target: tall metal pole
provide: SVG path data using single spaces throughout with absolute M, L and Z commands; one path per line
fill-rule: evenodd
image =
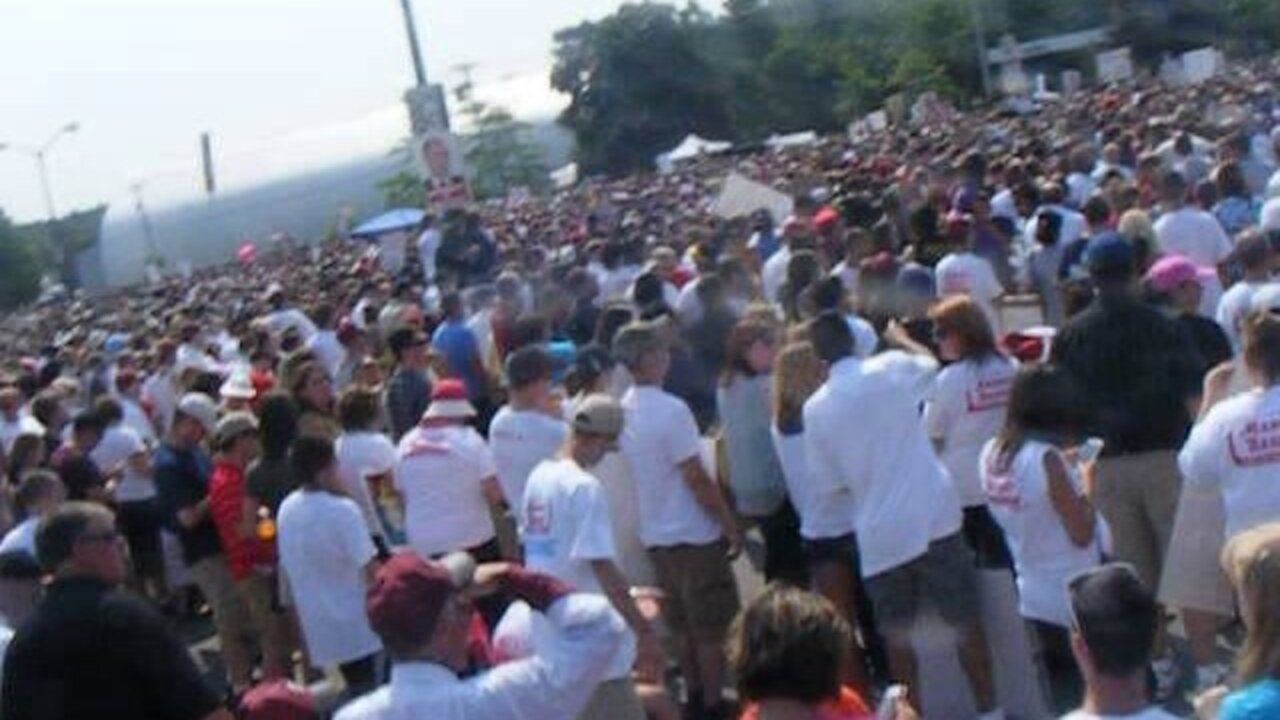
M 403 13 L 413 62 L 417 85 L 424 88 L 427 84 L 427 77 L 419 43 L 416 27 L 410 0 L 400 0 Z
M 47 212 L 47 220 L 51 225 L 56 220 L 57 216 L 48 175 L 48 172 L 44 149 L 35 153 L 35 158 L 37 162 L 39 176 L 41 184 Z
M 987 60 L 987 47 L 985 39 L 985 31 L 981 0 L 970 0 L 970 5 L 975 43 L 977 47 L 978 61 L 984 97 L 991 98 L 992 90 L 992 84 L 989 66 Z

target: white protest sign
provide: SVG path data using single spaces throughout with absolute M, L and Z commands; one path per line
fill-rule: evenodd
M 1183 76 L 1186 83 L 1195 84 L 1202 82 L 1214 76 L 1220 70 L 1220 55 L 1217 50 L 1212 47 L 1206 47 L 1182 54 Z
M 712 203 L 710 209 L 713 214 L 725 218 L 740 217 L 762 209 L 769 211 L 776 222 L 780 223 L 792 214 L 793 202 L 791 197 L 767 185 L 753 181 L 737 173 L 731 173 L 726 179 L 719 195 Z
M 1127 46 L 1095 54 L 1095 60 L 1098 79 L 1102 84 L 1126 81 L 1133 77 L 1134 71 L 1130 49 Z

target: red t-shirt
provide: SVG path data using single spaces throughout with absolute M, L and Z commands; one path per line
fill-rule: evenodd
M 872 720 L 874 714 L 867 703 L 858 692 L 848 686 L 842 687 L 839 699 L 827 702 L 815 709 L 814 720 Z M 758 707 L 753 704 L 745 708 L 740 716 L 740 720 L 758 720 Z
M 256 535 L 246 538 L 240 535 L 239 526 L 245 494 L 245 475 L 243 469 L 220 460 L 215 463 L 209 487 L 210 512 L 220 537 L 222 547 L 232 576 L 238 580 L 248 577 L 256 565 L 274 565 L 276 561 L 274 545 L 259 540 Z

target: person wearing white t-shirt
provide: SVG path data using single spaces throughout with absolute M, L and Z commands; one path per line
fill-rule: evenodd
M 1114 563 L 1095 568 L 1072 579 L 1066 587 L 1072 620 L 1071 648 L 1085 682 L 1085 697 L 1080 709 L 1063 716 L 1061 720 L 1176 720 L 1177 716 L 1168 713 L 1150 702 L 1148 687 L 1148 666 L 1155 641 L 1159 612 L 1155 599 L 1129 565 Z
M 265 299 L 272 310 L 263 317 L 264 323 L 273 336 L 280 338 L 288 331 L 293 330 L 297 332 L 304 343 L 309 343 L 318 331 L 315 325 L 307 315 L 298 309 L 287 304 L 284 287 L 278 283 L 270 285 L 265 294 Z
M 156 502 L 157 491 L 152 474 L 151 453 L 157 443 L 145 441 L 125 420 L 122 402 L 105 396 L 98 401 L 95 410 L 106 424 L 102 439 L 90 454 L 90 458 L 103 473 L 116 473 L 118 478 L 114 490 L 114 498 L 118 507 L 118 522 L 128 544 L 134 568 L 153 597 L 158 597 L 163 588 L 163 561 L 160 536 L 161 527 Z
M 660 388 L 670 366 L 670 328 L 663 323 L 636 322 L 625 326 L 613 341 L 614 354 L 631 372 L 635 384 L 621 399 L 627 415 L 621 445 L 635 484 L 640 536 L 652 560 L 660 586 L 665 594 L 664 613 L 668 624 L 679 645 L 682 670 L 689 688 L 690 706 L 722 712 L 725 663 L 723 644 L 740 603 L 729 560 L 740 553 L 741 536 L 728 504 L 702 463 L 702 440 L 689 405 Z
M 296 441 L 290 459 L 293 475 L 299 486 L 282 501 L 277 517 L 279 562 L 296 610 L 311 664 L 319 670 L 337 664 L 352 696 L 371 690 L 377 683 L 377 659 L 383 645 L 371 627 L 365 609 L 365 590 L 377 569 L 376 550 L 358 506 L 347 496 L 338 475 L 338 464 L 330 441 L 305 435 Z
M 1050 688 L 1053 707 L 1061 711 L 1077 706 L 1083 698 L 1083 682 L 1072 656 L 1069 633 L 1072 623 L 1064 588 L 1071 577 L 1100 564 L 1096 514 L 1085 494 L 1080 468 L 1061 448 L 1075 443 L 1082 415 L 1078 390 L 1062 370 L 1046 366 L 1034 366 L 1020 372 L 1012 388 L 1007 418 L 997 436 L 985 445 L 980 458 L 981 488 L 1012 555 L 1019 596 L 1019 612 L 1036 638 L 1039 668 L 1046 688 Z
M 424 218 L 422 223 L 423 229 L 417 240 L 417 247 L 423 275 L 423 286 L 428 287 L 433 286 L 436 270 L 435 256 L 442 240 L 442 232 L 436 227 L 434 217 L 429 215 Z
M 338 416 L 344 432 L 335 440 L 335 451 L 339 466 L 339 477 L 348 495 L 360 508 L 370 534 L 382 557 L 389 553 L 388 532 L 373 495 L 376 490 L 380 498 L 390 494 L 397 460 L 396 447 L 385 434 L 377 429 L 381 416 L 381 398 L 374 389 L 355 387 L 343 394 L 338 403 Z
M 13 444 L 21 434 L 31 434 L 42 437 L 45 433 L 45 428 L 33 417 L 26 412 L 23 407 L 23 399 L 21 391 L 15 387 L 0 388 L 0 448 L 6 456 L 12 449 Z
M 994 304 L 1005 292 L 990 262 L 972 252 L 972 224 L 968 223 L 962 227 L 957 227 L 955 232 L 963 234 L 957 237 L 960 247 L 943 257 L 936 266 L 935 273 L 938 296 L 942 298 L 959 295 L 968 296 L 983 310 L 992 328 L 998 330 L 1001 324 Z
M 42 519 L 62 504 L 65 497 L 65 489 L 62 482 L 55 473 L 44 470 L 36 470 L 28 473 L 19 485 L 15 493 L 14 504 L 24 519 L 8 531 L 0 542 L 0 553 L 15 551 L 27 552 L 34 560 L 36 556 L 35 538 L 37 527 Z
M 409 543 L 423 558 L 435 558 L 454 551 L 468 551 L 480 562 L 498 561 L 501 556 L 491 512 L 505 513 L 508 507 L 498 483 L 492 453 L 478 432 L 466 423 L 477 413 L 467 398 L 466 386 L 459 380 L 448 377 L 433 387 L 431 403 L 417 426 L 404 435 L 397 448 L 397 462 L 394 473 L 394 485 L 404 501 L 406 534 Z
M 862 576 L 887 646 L 890 670 L 895 682 L 906 684 L 915 707 L 921 695 L 910 632 L 925 597 L 930 597 L 944 620 L 958 631 L 957 650 L 982 720 L 1004 717 L 996 706 L 990 656 L 981 620 L 975 565 L 961 532 L 962 514 L 958 496 L 931 445 L 918 411 L 938 370 L 937 362 L 896 323 L 890 323 L 884 339 L 910 352 L 889 351 L 864 361 L 854 356 L 854 340 L 845 318 L 828 310 L 810 322 L 810 339 L 819 357 L 831 367 L 827 382 L 804 404 L 803 419 L 810 476 L 821 486 L 849 489 L 853 501 L 849 505 L 858 542 Z
M 1243 272 L 1243 277 L 1225 292 L 1219 302 L 1215 318 L 1226 334 L 1234 352 L 1238 355 L 1242 347 L 1241 330 L 1244 319 L 1250 310 L 1255 296 L 1262 288 L 1273 284 L 1270 275 L 1272 256 L 1267 239 L 1255 230 L 1246 230 L 1237 240 L 1234 255 Z
M 540 463 L 529 478 L 520 508 L 520 526 L 527 567 L 559 578 L 582 592 L 603 594 L 626 621 L 632 631 L 610 664 L 609 671 L 578 720 L 642 720 L 645 716 L 631 680 L 632 667 L 638 662 L 642 673 L 652 681 L 661 677 L 663 662 L 657 635 L 630 595 L 630 583 L 618 567 L 607 496 L 591 470 L 615 447 L 624 422 L 624 411 L 617 401 L 606 395 L 590 395 L 580 401 L 572 412 L 572 432 L 563 456 Z
M 560 415 L 559 403 L 551 392 L 553 366 L 550 355 L 542 347 L 530 346 L 516 351 L 508 357 L 505 366 L 509 397 L 508 403 L 499 410 L 490 424 L 489 443 L 497 469 L 497 477 L 507 502 L 513 507 L 519 507 L 530 474 L 539 463 L 552 457 L 560 450 L 569 434 L 568 426 Z
M 1231 255 L 1233 247 L 1231 239 L 1214 216 L 1187 203 L 1186 198 L 1187 183 L 1178 172 L 1169 172 L 1162 178 L 1161 195 L 1163 206 L 1171 208 L 1153 224 L 1160 253 L 1182 255 L 1201 268 L 1214 271 L 1213 276 L 1206 281 L 1200 314 L 1214 317 L 1223 290 L 1215 270 Z
M 940 357 L 952 363 L 938 373 L 924 414 L 929 434 L 959 496 L 964 512 L 964 531 L 982 569 L 1006 569 L 1010 567 L 1010 558 L 1002 536 L 990 515 L 980 481 L 978 460 L 985 443 L 995 436 L 1004 421 L 1010 393 L 1018 363 L 999 352 L 992 330 L 984 314 L 970 298 L 952 296 L 930 310 Z
M 329 376 L 330 380 L 336 382 L 338 370 L 345 355 L 343 345 L 339 342 L 334 324 L 335 320 L 333 307 L 329 305 L 320 305 L 314 312 L 317 331 L 307 342 L 307 347 Z

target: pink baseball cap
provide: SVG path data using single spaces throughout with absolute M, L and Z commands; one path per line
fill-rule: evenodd
M 1167 255 L 1160 259 L 1150 267 L 1144 279 L 1152 288 L 1158 292 L 1166 293 L 1172 291 L 1189 281 L 1194 281 L 1202 286 L 1204 281 L 1215 274 L 1213 270 L 1197 266 L 1184 256 L 1178 255 Z

